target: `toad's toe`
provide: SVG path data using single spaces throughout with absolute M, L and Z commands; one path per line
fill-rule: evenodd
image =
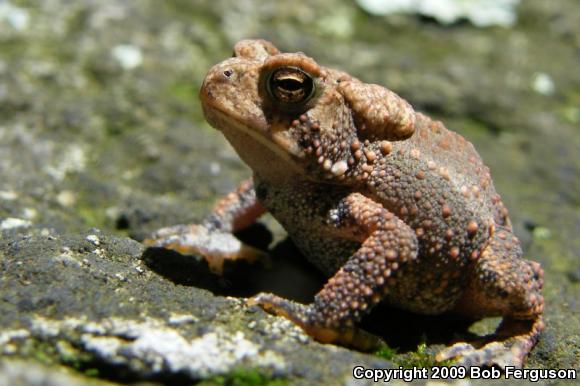
M 258 305 L 267 312 L 274 315 L 285 317 L 299 326 L 310 336 L 321 343 L 331 343 L 349 347 L 363 351 L 369 351 L 374 350 L 384 344 L 378 337 L 353 326 L 333 327 L 319 324 L 315 322 L 316 318 L 312 317 L 314 310 L 312 306 L 308 305 L 299 304 L 268 293 L 261 293 L 247 300 L 249 305 Z
M 261 261 L 267 264 L 269 263 L 269 258 L 267 254 L 260 250 L 247 245 L 238 240 L 232 233 L 215 230 L 211 230 L 201 225 L 179 225 L 160 229 L 152 234 L 151 238 L 144 240 L 144 244 L 150 247 L 156 247 L 169 249 L 185 255 L 197 255 L 201 256 L 206 260 L 211 271 L 220 275 L 223 273 L 223 267 L 226 260 L 245 260 L 250 262 Z

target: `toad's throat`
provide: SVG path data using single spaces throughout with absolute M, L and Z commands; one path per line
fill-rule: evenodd
M 266 124 L 261 122 L 251 127 L 235 117 L 227 114 L 216 108 L 211 107 L 208 109 L 204 109 L 207 121 L 214 127 L 223 133 L 244 161 L 248 158 L 254 158 L 258 155 L 253 153 L 252 157 L 248 157 L 247 152 L 252 150 L 246 147 L 243 142 L 237 139 L 241 134 L 263 147 L 263 153 L 268 151 L 272 153 L 296 174 L 304 175 L 304 169 L 299 166 L 297 161 L 304 158 L 304 153 L 292 139 L 288 137 L 287 132 L 282 130 L 274 130 L 270 131 L 265 129 Z

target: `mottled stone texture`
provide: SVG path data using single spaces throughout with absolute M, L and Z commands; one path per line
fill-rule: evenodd
M 267 215 L 263 220 L 272 234 L 259 225 L 239 235 L 245 243 L 269 252 L 272 258 L 270 270 L 260 265 L 224 265 L 225 280 L 212 276 L 205 261 L 152 251 L 146 254 L 137 242 L 157 228 L 180 223 L 199 223 L 218 199 L 252 174 L 219 133 L 204 121 L 197 93 L 209 68 L 231 54 L 233 44 L 244 38 L 263 37 L 285 52 L 303 51 L 325 66 L 340 69 L 367 82 L 385 86 L 472 142 L 489 167 L 527 258 L 540 262 L 545 271 L 544 286 L 546 328 L 525 365 L 535 368 L 577 368 L 580 321 L 576 316 L 579 287 L 578 251 L 580 247 L 579 178 L 580 72 L 576 71 L 580 47 L 579 6 L 576 0 L 523 0 L 517 10 L 518 21 L 510 28 L 478 28 L 466 23 L 443 27 L 430 19 L 408 15 L 370 16 L 350 2 L 323 0 L 302 8 L 294 1 L 258 2 L 204 1 L 14 1 L 0 5 L 0 318 L 2 355 L 25 364 L 2 363 L 15 371 L 0 371 L 14 378 L 35 366 L 28 375 L 57 371 L 62 363 L 72 371 L 119 381 L 152 379 L 189 381 L 194 373 L 185 366 L 175 380 L 157 360 L 162 355 L 188 354 L 203 342 L 232 354 L 232 342 L 239 342 L 256 356 L 244 356 L 267 376 L 285 376 L 294 382 L 338 384 L 348 378 L 353 364 L 386 367 L 384 360 L 313 342 L 289 323 L 222 296 L 251 296 L 263 290 L 309 304 L 326 280 L 305 263 L 278 224 Z M 464 324 L 408 314 L 380 305 L 362 325 L 400 350 L 391 360 L 407 365 L 425 352 L 432 354 L 456 337 L 467 337 Z M 153 353 L 147 339 L 150 326 L 161 326 L 173 345 Z M 287 373 L 265 364 L 269 350 L 283 358 Z M 478 334 L 494 331 L 495 326 L 489 320 L 472 328 Z M 330 173 L 342 174 L 346 166 L 339 162 L 330 164 Z M 134 335 L 127 335 L 127 324 L 136 328 Z M 393 151 L 387 143 L 379 151 Z M 426 349 L 416 349 L 426 339 Z

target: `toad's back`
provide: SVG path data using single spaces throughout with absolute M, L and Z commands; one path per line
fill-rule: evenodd
M 338 233 L 326 219 L 345 197 L 355 192 L 370 198 L 398 217 L 413 230 L 418 243 L 418 262 L 399 267 L 400 280 L 391 286 L 384 300 L 405 309 L 421 313 L 436 314 L 451 309 L 463 291 L 468 264 L 477 258 L 486 245 L 494 226 L 494 212 L 499 203 L 494 204 L 495 191 L 488 171 L 470 143 L 461 136 L 448 130 L 439 123 L 417 113 L 414 136 L 404 141 L 382 142 L 361 141 L 355 148 L 362 151 L 359 161 L 371 166 L 361 173 L 353 172 L 352 177 L 360 175 L 360 183 L 347 187 L 338 186 L 327 181 L 292 180 L 290 184 L 274 183 L 259 174 L 255 176 L 258 197 L 268 210 L 276 217 L 308 259 L 328 276 L 334 275 L 361 245 L 350 234 Z
M 363 194 L 368 194 L 414 229 L 420 244 L 419 254 L 423 256 L 435 255 L 442 259 L 452 258 L 467 264 L 468 260 L 476 259 L 496 225 L 506 225 L 507 214 L 494 188 L 489 171 L 471 144 L 460 135 L 446 129 L 440 122 L 434 121 L 421 114 L 417 114 L 414 135 L 404 141 L 391 142 L 388 154 L 377 145 L 369 144 L 371 151 L 381 152 L 385 155 L 373 163 Z

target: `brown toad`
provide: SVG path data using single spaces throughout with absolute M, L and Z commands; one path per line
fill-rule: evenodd
M 457 358 L 464 365 L 509 364 L 520 366 L 543 328 L 542 270 L 538 263 L 524 260 L 518 240 L 513 234 L 507 212 L 493 186 L 489 171 L 469 141 L 445 128 L 442 123 L 415 112 L 407 102 L 384 87 L 364 83 L 343 72 L 323 67 L 302 53 L 280 53 L 269 41 L 245 40 L 235 45 L 235 56 L 214 66 L 205 78 L 200 95 L 206 119 L 222 132 L 254 173 L 252 180 L 243 181 L 238 189 L 219 202 L 213 213 L 200 225 L 170 227 L 157 231 L 147 244 L 205 256 L 213 270 L 220 272 L 224 259 L 259 258 L 262 253 L 241 243 L 231 235 L 269 211 L 282 225 L 306 257 L 330 279 L 309 305 L 297 304 L 271 294 L 259 294 L 251 300 L 273 313 L 287 317 L 319 341 L 364 346 L 367 337 L 353 326 L 380 301 L 421 314 L 457 313 L 472 318 L 502 315 L 503 321 L 493 338 L 477 344 L 457 343 L 438 354 L 438 360 Z

